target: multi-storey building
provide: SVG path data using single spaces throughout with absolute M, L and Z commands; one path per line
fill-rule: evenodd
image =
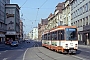
M 5 15 L 5 4 L 10 4 L 10 0 L 0 0 L 0 42 L 5 41 L 5 36 L 6 30 L 5 17 L 6 13 Z
M 38 29 L 39 28 L 35 27 L 33 29 L 33 38 L 32 39 L 34 40 L 38 40 Z
M 62 8 L 63 12 L 63 24 L 66 25 L 71 26 L 71 5 L 70 4 L 71 0 L 66 0 L 63 6 L 63 10 Z
M 33 37 L 33 31 L 32 29 L 29 33 L 29 39 L 31 39 L 32 41 Z
M 20 20 L 19 7 L 17 4 L 8 4 L 4 5 L 6 6 L 6 16 L 5 20 L 6 18 L 5 22 L 7 25 L 7 27 L 6 38 L 13 38 L 13 40 L 19 39 L 20 33 Z
M 55 25 L 56 25 L 54 20 L 55 20 L 54 16 L 55 18 L 54 14 L 50 13 L 49 17 L 48 18 L 48 23 L 46 28 L 48 28 L 45 30 L 50 30 L 50 29 L 55 27 Z
M 38 40 L 41 40 L 41 34 L 42 36 L 41 31 L 41 24 L 38 24 Z
M 71 3 L 71 24 L 77 26 L 78 30 L 78 40 L 81 41 L 82 41 L 86 44 L 90 44 L 90 0 L 73 0 Z
M 55 18 L 54 16 L 55 20 L 54 19 L 55 24 L 54 27 L 59 25 L 63 25 L 63 14 L 62 10 L 63 8 L 64 2 L 60 3 L 58 3 L 58 4 L 55 8 L 54 14 Z
M 51 13 L 48 18 L 48 21 L 47 30 L 49 30 L 58 26 L 59 25 L 63 25 L 63 23 L 62 16 L 63 18 L 62 10 L 64 3 L 63 1 L 62 3 L 58 3 L 58 5 L 54 8 L 56 8 L 53 15 L 52 13 Z
M 23 38 L 23 23 L 21 19 L 20 21 L 20 40 L 24 39 Z
M 45 19 L 41 19 L 41 24 L 38 24 L 38 40 L 41 40 L 42 39 L 42 35 L 45 29 L 46 30 L 45 26 L 46 27 L 48 23 L 48 19 L 47 18 Z

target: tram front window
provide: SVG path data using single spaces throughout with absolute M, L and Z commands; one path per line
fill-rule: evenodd
M 65 28 L 66 32 L 65 36 L 66 34 L 66 40 L 77 40 L 77 32 L 76 28 L 67 28 L 66 29 Z

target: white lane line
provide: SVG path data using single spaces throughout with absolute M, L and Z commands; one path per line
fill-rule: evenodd
M 81 60 L 86 60 L 86 59 L 73 55 L 72 56 Z
M 5 58 L 2 60 L 7 60 L 9 58 Z
M 25 59 L 25 57 L 26 53 L 29 48 L 28 47 L 24 53 L 23 58 L 23 60 Z
M 7 52 L 9 50 L 6 50 L 2 52 Z

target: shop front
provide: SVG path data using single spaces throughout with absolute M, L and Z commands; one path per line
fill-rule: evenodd
M 85 44 L 86 45 L 90 45 L 90 25 L 86 25 L 88 26 L 84 26 L 83 29 L 83 40 Z
M 5 40 L 5 35 L 4 34 L 0 34 L 0 43 L 3 43 Z
M 10 39 L 14 40 L 12 41 L 19 40 L 19 34 L 18 34 L 14 31 L 8 31 L 5 36 L 6 37 L 5 40 Z

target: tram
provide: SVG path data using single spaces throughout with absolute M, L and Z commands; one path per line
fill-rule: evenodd
M 43 47 L 47 47 L 49 49 L 54 50 L 58 52 L 67 53 L 76 53 L 76 52 L 78 48 L 78 39 L 77 30 L 76 26 L 59 26 L 43 33 L 42 36 L 42 45 Z

